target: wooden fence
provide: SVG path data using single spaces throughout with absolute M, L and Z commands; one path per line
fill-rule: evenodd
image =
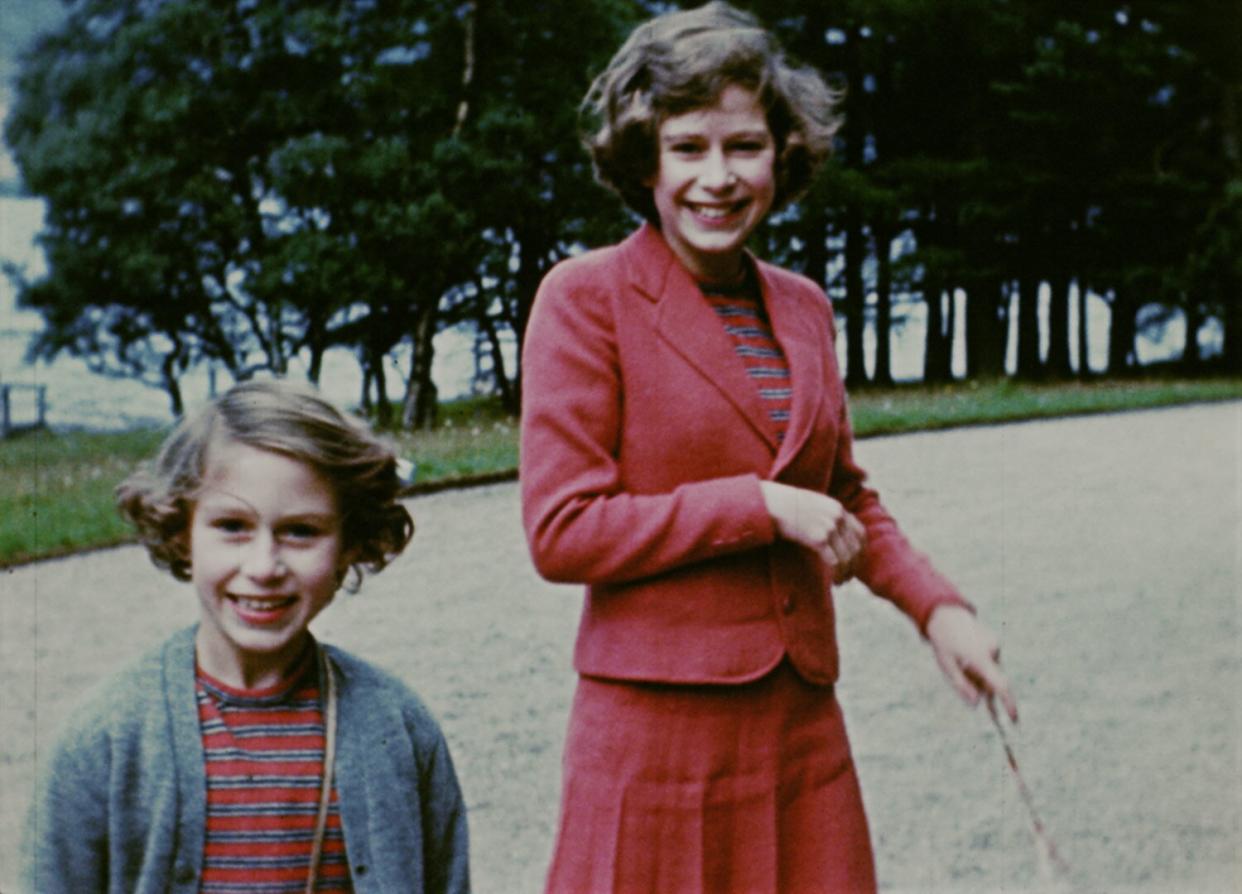
M 0 440 L 9 437 L 13 432 L 45 426 L 46 410 L 46 385 L 14 384 L 0 384 Z

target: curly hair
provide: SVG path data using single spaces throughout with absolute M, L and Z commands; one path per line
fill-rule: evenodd
M 342 413 L 311 388 L 277 380 L 241 382 L 193 416 L 184 418 L 168 436 L 155 458 L 130 475 L 116 490 L 116 504 L 121 514 L 134 525 L 155 566 L 168 570 L 177 580 L 188 581 L 191 576 L 188 533 L 196 500 L 207 470 L 209 447 L 224 440 L 281 454 L 309 464 L 332 484 L 341 513 L 342 554 L 350 557 L 350 579 L 341 581 L 347 590 L 357 590 L 365 572 L 376 573 L 404 549 L 414 532 L 413 520 L 399 500 L 401 485 L 394 451 L 362 422 Z
M 832 138 L 841 121 L 834 111 L 841 97 L 811 68 L 791 64 L 775 39 L 754 17 L 718 0 L 695 9 L 659 15 L 637 27 L 592 84 L 579 110 L 583 141 L 593 160 L 597 180 L 617 192 L 628 206 L 653 223 L 659 223 L 649 183 L 658 170 L 658 134 L 660 124 L 667 118 L 714 104 L 726 86 L 739 85 L 757 93 L 777 149 L 774 171 L 777 186 L 772 210 L 777 210 L 803 193 L 832 150 Z

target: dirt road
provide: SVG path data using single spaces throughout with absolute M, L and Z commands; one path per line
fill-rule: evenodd
M 867 440 L 857 445 L 859 458 L 914 542 L 933 555 L 1003 637 L 1005 662 L 1019 694 L 1022 722 L 1011 738 L 1035 801 L 1070 868 L 1070 891 L 1229 892 L 1242 890 L 1242 732 L 1240 728 L 1242 544 L 1242 401 L 1221 404 Z M 573 679 L 568 660 L 579 603 L 577 588 L 547 585 L 532 573 L 519 529 L 516 486 L 509 484 L 423 497 L 411 503 L 419 529 L 409 553 L 353 597 L 342 597 L 316 624 L 317 633 L 403 675 L 437 712 L 450 739 L 471 810 L 475 887 L 484 894 L 538 891 L 555 821 L 561 740 Z M 840 688 L 872 824 L 881 884 L 886 892 L 1019 892 L 1043 888 L 1024 808 L 985 712 L 967 710 L 940 681 L 930 654 L 892 608 L 853 584 L 838 594 L 844 671 Z M 193 594 L 152 569 L 137 548 L 122 548 L 0 573 L 0 890 L 10 890 L 33 767 L 59 721 L 85 687 L 194 617 Z

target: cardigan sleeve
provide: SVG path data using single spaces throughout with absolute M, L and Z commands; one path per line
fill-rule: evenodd
M 656 575 L 682 566 L 770 544 L 776 535 L 755 474 L 741 474 L 682 483 L 666 493 L 630 493 L 624 488 L 617 457 L 624 400 L 621 371 L 623 362 L 616 339 L 612 280 L 618 273 L 569 261 L 549 272 L 538 292 L 526 334 L 523 358 L 523 413 L 521 431 L 521 476 L 523 519 L 534 564 L 543 577 L 559 582 L 614 583 Z

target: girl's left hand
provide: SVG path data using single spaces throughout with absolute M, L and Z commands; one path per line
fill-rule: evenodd
M 973 706 L 977 704 L 981 696 L 994 696 L 1000 699 L 1011 721 L 1017 722 L 1018 716 L 1016 702 L 1010 690 L 1009 683 L 999 664 L 999 645 L 995 634 L 977 619 L 973 613 L 958 605 L 947 604 L 936 607 L 927 625 L 927 636 L 939 665 L 951 685 L 967 703 Z

